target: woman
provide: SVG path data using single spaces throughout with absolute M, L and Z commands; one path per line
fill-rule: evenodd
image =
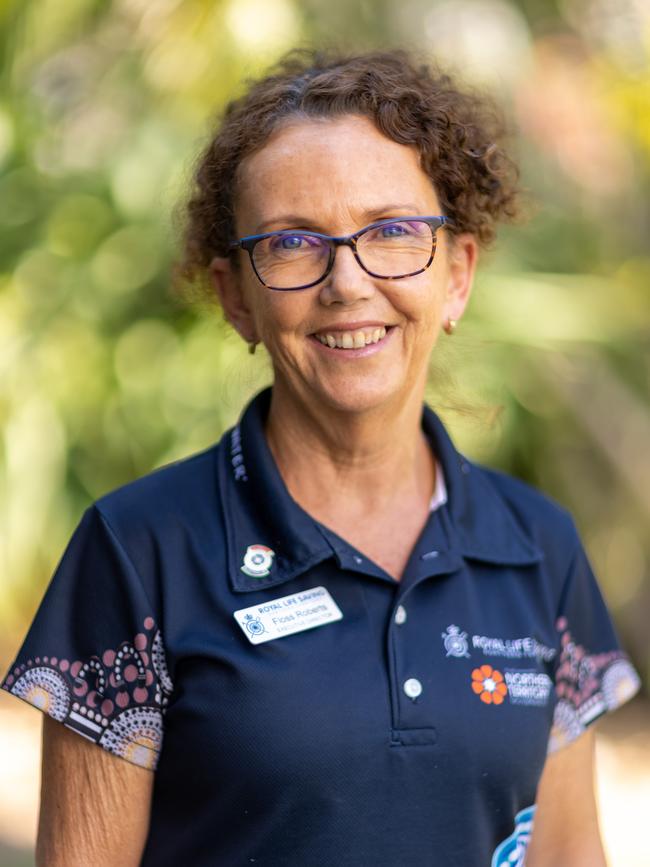
M 43 789 L 37 858 L 39 865 L 244 865 L 513 865 L 582 865 L 604 865 L 594 800 L 592 720 L 634 695 L 639 679 L 621 650 L 572 520 L 560 507 L 521 482 L 472 463 L 458 453 L 434 411 L 423 402 L 428 361 L 442 330 L 451 336 L 468 303 L 480 246 L 492 240 L 496 221 L 516 215 L 515 169 L 498 143 L 489 106 L 398 51 L 350 58 L 292 57 L 229 106 L 222 124 L 202 156 L 189 209 L 185 272 L 208 275 L 229 321 L 251 347 L 263 343 L 273 364 L 274 384 L 254 397 L 236 426 L 212 447 L 107 494 L 86 510 L 3 687 L 45 711 Z

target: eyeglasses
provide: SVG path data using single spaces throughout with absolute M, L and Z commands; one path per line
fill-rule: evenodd
M 437 229 L 450 223 L 449 217 L 441 216 L 417 216 L 379 220 L 348 236 L 332 236 L 310 231 L 282 230 L 245 237 L 230 243 L 229 250 L 240 248 L 247 250 L 254 273 L 263 285 L 273 290 L 297 290 L 311 287 L 324 280 L 333 267 L 337 246 L 347 246 L 351 248 L 358 263 L 369 275 L 382 279 L 401 279 L 421 273 L 431 265 L 435 254 Z

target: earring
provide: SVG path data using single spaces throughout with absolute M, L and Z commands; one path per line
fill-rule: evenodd
M 249 353 L 254 355 L 258 341 L 251 341 L 249 344 Z
M 457 320 L 448 317 L 444 325 L 443 324 L 443 329 L 448 335 L 452 335 L 454 332 L 458 323 Z

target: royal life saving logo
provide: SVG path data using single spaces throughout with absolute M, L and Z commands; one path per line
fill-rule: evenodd
M 255 544 L 248 547 L 243 559 L 243 564 L 240 568 L 244 573 L 252 577 L 259 578 L 265 577 L 269 575 L 275 554 L 273 550 L 261 544 Z

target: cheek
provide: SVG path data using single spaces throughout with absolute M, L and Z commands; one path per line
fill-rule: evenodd
M 303 333 L 308 317 L 309 305 L 301 293 L 280 292 L 269 290 L 267 294 L 257 308 L 257 325 L 260 333 L 267 335 L 270 342 L 279 342 L 290 340 L 293 335 Z
M 424 280 L 418 277 L 408 284 L 400 287 L 400 291 L 393 294 L 392 301 L 393 305 L 401 314 L 407 322 L 426 328 L 433 325 L 440 320 L 443 301 L 443 292 L 441 286 L 430 278 Z

